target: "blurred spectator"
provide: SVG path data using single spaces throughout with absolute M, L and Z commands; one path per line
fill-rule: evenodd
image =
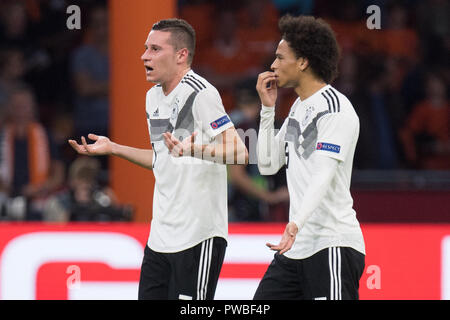
M 30 61 L 29 56 L 27 56 L 27 66 L 28 70 L 26 78 L 27 83 L 33 86 L 39 102 L 39 112 L 41 121 L 47 126 L 52 122 L 55 110 L 68 112 L 72 112 L 73 96 L 71 85 L 71 76 L 69 72 L 69 65 L 71 52 L 79 45 L 86 22 L 83 16 L 88 7 L 82 4 L 87 0 L 78 0 L 76 4 L 80 6 L 81 10 L 82 30 L 69 30 L 66 25 L 68 16 L 66 12 L 67 7 L 72 3 L 68 0 L 26 0 L 27 11 L 29 16 L 29 20 L 33 22 L 33 32 L 35 39 L 37 55 L 34 61 Z
M 33 92 L 24 84 L 13 89 L 10 93 L 8 101 L 8 112 L 4 127 L 1 134 L 0 181 L 3 191 L 9 198 L 22 197 L 26 200 L 27 205 L 26 209 L 19 218 L 27 220 L 41 220 L 42 204 L 46 198 L 61 187 L 64 177 L 64 165 L 59 159 L 51 138 L 36 117 L 36 107 Z
M 374 135 L 377 139 L 370 144 L 370 147 L 375 149 L 376 158 L 374 160 L 374 169 L 396 169 L 398 164 L 397 148 L 395 146 L 395 138 L 391 116 L 387 107 L 387 100 L 385 88 L 386 83 L 383 75 L 380 75 L 369 83 L 369 98 L 368 102 L 370 110 L 370 114 L 373 122 Z
M 237 36 L 240 41 L 245 44 L 246 48 L 252 56 L 256 63 L 262 66 L 269 64 L 272 62 L 277 45 L 281 38 L 278 28 L 278 22 L 279 16 L 277 11 L 273 4 L 268 0 L 247 0 L 241 10 L 239 10 L 237 14 L 239 27 L 237 31 Z
M 430 0 L 428 1 L 419 1 L 416 11 L 417 20 L 416 23 L 424 51 L 424 60 L 434 68 L 446 65 L 448 69 L 448 59 L 450 48 L 450 3 L 445 0 Z M 448 77 L 446 81 L 450 81 Z
M 9 93 L 12 89 L 17 83 L 22 82 L 25 71 L 25 63 L 22 51 L 17 48 L 8 48 L 0 50 L 0 118 L 2 118 L 6 110 L 6 105 Z
M 368 31 L 367 33 L 372 33 L 379 36 L 377 37 L 372 37 L 373 42 L 371 43 L 375 51 L 379 51 L 392 57 L 405 59 L 410 62 L 415 61 L 418 47 L 418 38 L 417 33 L 414 29 L 410 27 L 410 19 L 409 12 L 405 6 L 400 3 L 393 2 L 388 7 L 386 11 L 388 17 L 386 25 L 378 32 L 372 32 Z
M 236 221 L 286 221 L 288 213 L 288 202 L 289 198 L 284 173 L 285 169 L 283 167 L 276 175 L 270 176 L 264 176 L 260 175 L 257 165 L 256 150 L 256 145 L 259 122 L 260 102 L 255 90 L 249 89 L 241 89 L 238 94 L 236 110 L 230 116 L 246 146 L 249 152 L 249 163 L 247 166 L 233 165 L 228 166 L 231 185 L 232 189 L 229 196 L 230 208 L 230 219 Z
M 47 67 L 49 63 L 49 58 L 45 48 L 38 46 L 39 39 L 36 32 L 37 26 L 31 22 L 27 13 L 25 1 L 4 1 L 0 6 L 1 11 L 0 16 L 0 44 L 4 47 L 12 47 L 20 49 L 22 53 L 26 58 L 25 62 L 26 70 L 38 69 Z
M 201 52 L 211 44 L 213 38 L 214 24 L 214 20 L 210 18 L 213 16 L 215 11 L 215 7 L 213 1 L 205 0 L 190 0 L 188 1 L 184 1 L 183 5 L 179 3 L 180 18 L 185 19 L 188 23 L 192 25 L 195 31 L 196 35 L 196 52 Z M 195 57 L 194 61 L 197 59 Z
M 75 92 L 75 108 L 74 112 L 75 126 L 75 136 L 86 136 L 90 133 L 94 133 L 100 135 L 108 135 L 109 115 L 109 103 L 108 99 L 109 81 L 108 33 L 108 25 L 107 12 L 105 6 L 95 6 L 89 12 L 89 18 L 87 27 L 86 42 L 75 50 L 71 58 L 71 69 Z
M 61 161 L 63 161 L 66 168 L 70 166 L 71 162 L 75 160 L 76 155 L 73 150 L 67 142 L 68 138 L 74 137 L 74 130 L 73 125 L 72 114 L 66 111 L 64 112 L 62 107 L 57 110 L 59 111 L 54 111 L 50 122 L 48 125 L 49 131 L 52 136 L 53 141 L 57 149 L 60 156 Z
M 339 67 L 339 74 L 333 85 L 336 88 L 349 98 L 353 105 L 360 121 L 360 130 L 357 147 L 355 153 L 354 164 L 355 168 L 362 169 L 372 169 L 377 167 L 377 156 L 378 152 L 374 145 L 378 140 L 375 133 L 375 127 L 371 105 L 369 102 L 369 90 L 366 85 L 369 82 L 362 79 L 364 75 L 360 72 L 361 68 L 360 64 L 361 60 L 356 54 L 350 51 L 344 51 L 340 60 Z
M 317 5 L 317 10 L 322 11 L 320 16 L 330 24 L 335 34 L 341 50 L 347 51 L 348 50 L 359 54 L 369 52 L 371 51 L 370 42 L 374 41 L 376 42 L 378 38 L 371 40 L 371 38 L 376 37 L 378 31 L 371 32 L 367 29 L 365 20 L 362 15 L 363 12 L 360 1 L 346 0 L 337 2 L 323 1 Z
M 216 28 L 212 44 L 202 52 L 198 52 L 194 62 L 194 67 L 201 74 L 210 79 L 211 83 L 215 85 L 221 94 L 224 106 L 226 110 L 230 110 L 234 107 L 233 98 L 233 89 L 235 84 L 241 79 L 257 75 L 262 67 L 258 60 L 255 60 L 247 46 L 247 43 L 243 41 L 237 35 L 239 27 L 235 11 L 227 8 L 223 9 L 217 7 L 216 14 Z
M 447 96 L 445 84 L 437 74 L 429 74 L 426 83 L 426 99 L 415 106 L 406 121 L 405 125 L 400 131 L 400 137 L 403 143 L 404 152 L 409 166 L 420 169 L 450 170 L 450 105 Z
M 24 1 L 5 1 L 1 4 L 0 23 L 0 42 L 2 45 L 15 46 L 25 50 L 29 50 L 30 46 L 33 42 L 33 39 Z
M 72 164 L 69 170 L 69 174 L 68 189 L 52 197 L 46 204 L 44 214 L 44 220 L 49 221 L 67 222 L 70 221 L 131 221 L 132 217 L 132 211 L 130 207 L 124 206 L 119 206 L 114 192 L 108 187 L 102 187 L 99 182 L 100 166 L 99 160 L 95 158 L 85 157 L 78 157 Z

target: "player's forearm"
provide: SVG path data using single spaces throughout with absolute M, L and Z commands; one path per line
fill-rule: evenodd
M 325 156 L 313 153 L 313 174 L 310 185 L 308 186 L 307 190 L 303 196 L 303 201 L 297 213 L 292 216 L 291 221 L 295 222 L 299 231 L 312 214 L 319 206 L 329 188 L 330 184 L 334 177 L 338 166 L 338 160 L 333 159 Z
M 281 153 L 279 141 L 276 139 L 275 134 L 274 122 L 275 118 L 275 107 L 267 107 L 263 106 L 261 110 L 261 117 L 258 135 L 257 150 L 258 166 L 259 170 L 262 175 L 273 175 L 280 169 L 283 164 L 280 154 Z
M 112 148 L 112 155 L 114 155 L 129 161 L 135 164 L 150 170 L 152 169 L 153 159 L 153 150 L 149 149 L 141 149 L 113 143 Z
M 232 140 L 225 143 L 220 144 L 198 145 L 194 145 L 194 157 L 205 160 L 217 163 L 226 164 L 248 164 L 248 153 L 247 149 L 238 136 Z
M 193 144 L 191 152 L 194 157 L 212 162 L 224 164 L 248 164 L 248 150 L 234 127 L 230 127 L 215 137 L 214 143 L 203 145 L 199 145 Z

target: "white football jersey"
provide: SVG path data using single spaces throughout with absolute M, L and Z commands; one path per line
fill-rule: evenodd
M 313 165 L 311 159 L 312 152 L 319 152 L 324 155 L 338 160 L 338 166 L 334 177 L 318 207 L 314 210 L 296 236 L 296 240 L 291 249 L 284 254 L 288 258 L 299 259 L 306 258 L 327 247 L 351 247 L 365 255 L 365 248 L 362 232 L 353 207 L 353 201 L 350 191 L 350 186 L 354 154 L 359 134 L 359 119 L 349 100 L 330 85 L 327 85 L 303 101 L 298 98 L 293 105 L 285 121 L 276 138 L 280 146 L 283 144 L 284 148 L 278 148 L 279 155 L 285 157 L 283 161 L 286 165 L 286 174 L 290 198 L 289 221 L 293 221 L 295 216 L 301 216 L 299 210 L 304 199 L 304 195 L 311 181 Z
M 197 132 L 195 144 L 207 144 L 214 143 L 214 137 L 233 126 L 232 122 L 225 111 L 219 94 L 215 87 L 191 69 L 183 78 L 174 90 L 165 97 L 161 85 L 155 85 L 146 94 L 146 109 L 148 126 L 153 152 L 153 171 L 155 178 L 155 184 L 153 200 L 153 215 L 148 244 L 151 249 L 158 252 L 178 252 L 192 247 L 206 239 L 216 236 L 227 239 L 228 229 L 227 204 L 227 173 L 225 165 L 189 157 L 182 157 L 176 158 L 169 154 L 162 135 L 166 132 L 170 132 L 181 141 L 193 133 Z

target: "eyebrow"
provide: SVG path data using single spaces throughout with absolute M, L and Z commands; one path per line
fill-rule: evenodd
M 161 49 L 162 49 L 162 46 L 156 45 L 157 44 L 152 44 L 148 45 L 147 43 L 144 43 L 144 47 L 147 49 L 150 47 Z

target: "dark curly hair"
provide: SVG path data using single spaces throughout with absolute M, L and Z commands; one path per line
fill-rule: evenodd
M 294 17 L 288 14 L 282 17 L 279 22 L 279 29 L 283 38 L 293 50 L 297 58 L 305 58 L 309 61 L 309 65 L 315 75 L 326 83 L 329 83 L 337 77 L 337 68 L 339 57 L 339 48 L 333 31 L 329 25 L 324 20 L 310 16 L 302 16 Z

